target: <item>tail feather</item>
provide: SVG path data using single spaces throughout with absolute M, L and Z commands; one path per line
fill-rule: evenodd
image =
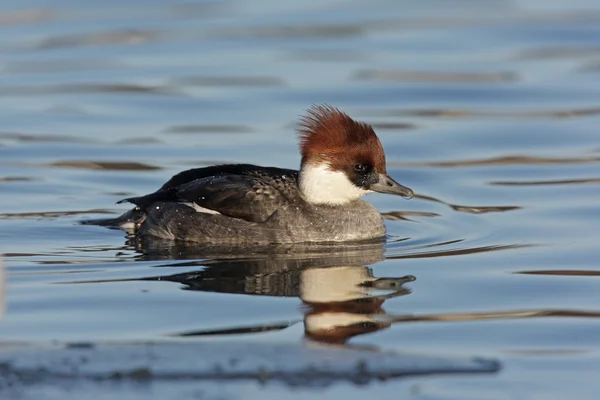
M 135 200 L 138 198 L 133 197 L 132 198 L 128 198 L 124 199 L 121 200 L 116 202 L 115 204 L 118 205 L 122 204 L 127 203 L 135 204 Z
M 159 191 L 143 196 L 126 198 L 119 201 L 116 204 L 130 203 L 135 205 L 137 209 L 144 211 L 152 204 L 159 201 L 171 201 L 175 200 L 174 195 L 174 190 L 159 190 Z
M 144 221 L 146 214 L 142 212 L 138 208 L 132 209 L 126 212 L 120 216 L 115 218 L 108 218 L 98 219 L 84 220 L 80 221 L 80 224 L 85 225 L 91 225 L 104 226 L 117 229 L 117 228 L 126 230 L 133 229 Z

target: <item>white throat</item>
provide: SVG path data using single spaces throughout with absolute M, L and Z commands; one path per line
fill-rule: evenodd
M 299 183 L 300 189 L 306 201 L 313 204 L 320 204 L 341 205 L 358 199 L 371 191 L 359 188 L 352 183 L 344 172 L 331 170 L 329 164 L 325 163 L 307 163 L 301 167 L 299 178 Z

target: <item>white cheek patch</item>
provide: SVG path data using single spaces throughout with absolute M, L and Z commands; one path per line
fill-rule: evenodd
M 300 188 L 305 198 L 309 203 L 338 205 L 347 203 L 358 199 L 371 191 L 365 190 L 355 185 L 350 181 L 345 173 L 341 171 L 332 171 L 327 163 L 319 163 L 317 164 L 308 164 L 303 166 L 300 172 L 299 181 Z
M 183 204 L 187 206 L 192 208 L 198 212 L 203 213 L 216 215 L 220 215 L 222 214 L 217 211 L 213 210 L 202 207 L 195 203 L 191 202 L 184 202 L 180 203 Z

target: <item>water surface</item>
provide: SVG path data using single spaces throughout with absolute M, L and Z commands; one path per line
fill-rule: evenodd
M 499 361 L 503 370 L 484 376 L 430 376 L 355 388 L 349 383 L 329 386 L 325 394 L 357 398 L 373 391 L 385 399 L 401 393 L 417 398 L 586 398 L 598 387 L 600 308 L 600 202 L 600 7 L 593 1 L 380 1 L 238 2 L 107 2 L 83 6 L 71 0 L 3 2 L 0 8 L 0 240 L 7 277 L 7 308 L 0 325 L 2 343 L 229 340 L 265 344 L 329 343 L 438 356 L 482 357 Z M 383 195 L 366 196 L 385 215 L 390 238 L 385 244 L 333 249 L 211 252 L 207 249 L 149 245 L 130 241 L 122 231 L 78 224 L 81 220 L 115 216 L 127 209 L 113 205 L 120 198 L 152 192 L 180 170 L 221 162 L 246 162 L 297 169 L 299 163 L 294 126 L 297 116 L 314 103 L 329 103 L 374 126 L 386 148 L 389 174 L 418 194 L 410 201 Z M 215 391 L 223 396 L 302 396 L 306 392 L 249 383 Z

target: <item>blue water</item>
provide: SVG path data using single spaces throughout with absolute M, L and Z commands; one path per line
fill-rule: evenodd
M 0 13 L 0 245 L 7 274 L 6 312 L 0 322 L 0 342 L 46 343 L 56 341 L 229 340 L 294 343 L 314 340 L 310 316 L 323 314 L 319 323 L 334 328 L 354 318 L 378 318 L 390 323 L 339 340 L 349 346 L 368 346 L 444 356 L 481 356 L 501 361 L 503 371 L 487 376 L 424 377 L 354 390 L 341 384 L 324 391 L 331 396 L 362 397 L 369 391 L 385 399 L 413 385 L 415 398 L 585 398 L 596 388 L 600 343 L 600 246 L 600 5 L 593 1 L 403 1 L 207 2 L 111 1 L 83 5 L 72 0 L 1 2 Z M 418 194 L 410 201 L 380 194 L 366 197 L 386 216 L 390 239 L 384 247 L 352 260 L 315 254 L 230 254 L 232 265 L 222 266 L 224 255 L 205 254 L 199 248 L 152 252 L 128 243 L 124 232 L 80 224 L 80 220 L 118 215 L 127 209 L 113 204 L 124 196 L 150 193 L 180 170 L 221 162 L 244 162 L 295 168 L 299 163 L 294 126 L 298 116 L 313 103 L 329 103 L 374 126 L 386 150 L 389 174 Z M 304 303 L 301 281 L 314 272 L 324 274 L 325 285 L 311 294 L 325 305 L 334 300 L 334 282 L 342 285 L 341 292 L 385 301 L 357 312 L 346 304 L 336 318 Z M 366 266 L 365 276 L 397 278 L 412 274 L 417 280 L 402 285 L 407 291 L 357 290 L 355 273 Z M 248 396 L 301 396 L 280 387 L 253 388 Z M 335 276 L 326 267 L 348 267 Z M 180 282 L 182 276 L 196 281 L 196 287 Z M 268 327 L 274 329 L 253 334 L 245 331 Z M 225 336 L 223 331 L 237 329 L 241 332 Z

